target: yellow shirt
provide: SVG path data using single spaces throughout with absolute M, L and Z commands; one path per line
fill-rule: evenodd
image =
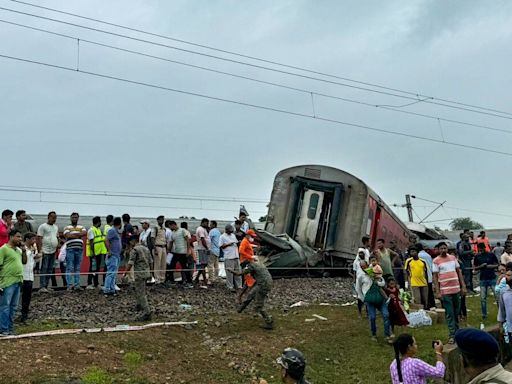
M 416 260 L 411 257 L 406 260 L 404 268 L 409 274 L 411 283 L 411 287 L 424 287 L 428 285 L 427 280 L 427 266 L 425 262 L 420 259 Z

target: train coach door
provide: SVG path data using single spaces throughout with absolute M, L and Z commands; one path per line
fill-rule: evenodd
M 321 227 L 320 223 L 322 216 L 322 211 L 324 199 L 324 192 L 311 189 L 305 189 L 301 204 L 299 217 L 297 221 L 297 227 L 295 233 L 295 237 L 298 242 L 313 247 L 317 246 L 318 232 Z

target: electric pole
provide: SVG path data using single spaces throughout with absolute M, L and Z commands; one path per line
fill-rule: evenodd
M 411 196 L 408 194 L 405 195 L 406 201 L 406 207 L 407 209 L 409 222 L 414 222 L 413 215 L 411 200 Z

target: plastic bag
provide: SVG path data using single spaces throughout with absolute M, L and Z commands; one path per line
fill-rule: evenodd
M 58 257 L 58 262 L 65 262 L 66 260 L 66 258 L 67 248 L 65 243 L 60 249 L 60 251 Z
M 424 310 L 419 310 L 419 311 L 406 314 L 406 316 L 409 322 L 409 327 L 414 328 L 424 326 L 431 326 L 432 324 L 432 320 Z

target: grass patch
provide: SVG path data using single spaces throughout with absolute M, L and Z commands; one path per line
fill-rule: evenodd
M 0 379 L 1 383 L 71 383 L 58 378 L 82 377 L 75 382 L 85 384 L 108 384 L 119 383 L 146 384 L 167 382 L 190 384 L 195 383 L 214 384 L 250 383 L 254 372 L 272 384 L 280 382 L 280 370 L 275 361 L 285 347 L 294 347 L 303 351 L 307 359 L 306 377 L 316 384 L 327 383 L 386 383 L 390 381 L 389 366 L 394 357 L 393 348 L 384 342 L 382 318 L 378 317 L 377 322 L 379 342 L 371 342 L 368 319 L 358 319 L 356 306 L 319 306 L 312 305 L 273 313 L 276 328 L 271 332 L 258 329 L 262 319 L 253 319 L 250 313 L 239 314 L 231 313 L 225 316 L 229 321 L 219 327 L 210 325 L 215 317 L 210 318 L 209 327 L 203 320 L 190 331 L 179 327 L 161 327 L 138 332 L 90 334 L 38 338 L 0 343 L 0 355 L 7 356 L 2 365 L 2 371 L 11 382 Z M 447 324 L 435 324 L 431 327 L 395 329 L 395 335 L 404 332 L 411 333 L 416 337 L 419 347 L 418 357 L 432 364 L 436 360 L 430 344 L 434 339 L 448 340 Z M 470 297 L 467 301 L 469 311 L 467 323 L 461 326 L 479 327 L 481 318 L 479 297 Z M 497 310 L 491 296 L 488 300 L 489 318 L 488 325 L 495 324 Z M 30 330 L 58 329 L 57 323 L 47 322 L 33 326 Z M 51 361 L 65 361 L 70 363 L 54 365 L 51 376 L 46 364 Z M 96 346 L 85 354 L 76 355 L 77 350 L 86 349 L 91 343 Z M 328 321 L 317 320 L 306 322 L 314 314 L 324 316 Z M 19 366 L 32 367 L 26 370 L 19 370 Z M 45 353 L 52 358 L 43 358 Z
M 53 320 L 48 320 L 39 323 L 15 324 L 17 333 L 21 334 L 24 333 L 29 333 L 45 331 L 51 330 L 60 329 L 76 328 L 73 323 L 59 323 Z
M 124 362 L 131 371 L 135 371 L 138 368 L 143 364 L 144 360 L 143 356 L 140 353 L 136 352 L 129 352 L 125 354 L 123 358 Z
M 82 377 L 81 382 L 83 384 L 112 384 L 114 381 L 112 377 L 104 370 L 100 368 L 96 367 L 90 367 L 87 371 Z

